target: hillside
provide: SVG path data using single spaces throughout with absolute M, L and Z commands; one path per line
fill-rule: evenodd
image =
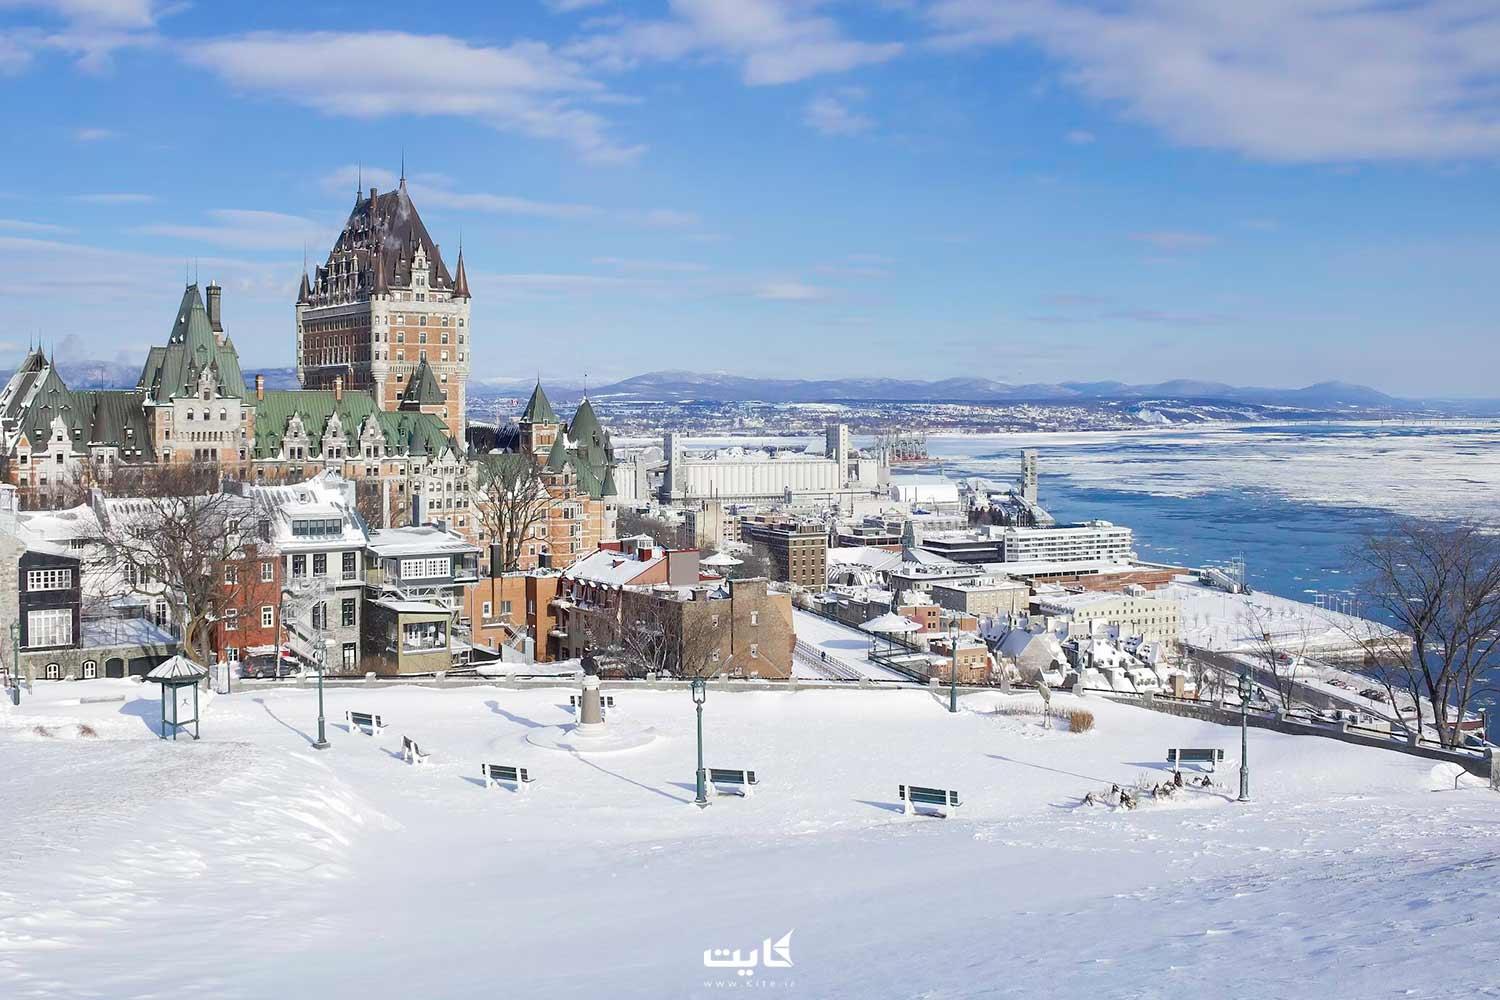
M 626 753 L 578 757 L 525 743 L 533 729 L 570 721 L 565 689 L 334 687 L 328 692 L 331 750 L 308 749 L 316 708 L 314 691 L 263 687 L 213 699 L 204 714 L 202 743 L 157 741 L 155 692 L 124 681 L 39 683 L 18 709 L 0 708 L 0 788 L 7 880 L 0 902 L 0 992 L 10 996 L 433 997 L 519 997 L 707 997 L 748 982 L 808 997 L 1385 997 L 1397 983 L 1424 995 L 1473 996 L 1494 985 L 1488 928 L 1500 915 L 1500 890 L 1486 874 L 1498 848 L 1494 794 L 1414 758 L 1322 740 L 1253 732 L 1254 802 L 1233 803 L 1237 731 L 1088 699 L 1098 725 L 1083 735 L 994 711 L 1031 697 L 971 694 L 956 717 L 924 690 L 710 691 L 704 713 L 709 765 L 756 767 L 760 790 L 693 808 L 693 708 L 685 692 L 617 688 L 617 719 L 656 727 L 657 742 Z M 1085 792 L 1167 776 L 1161 761 L 1167 745 L 1222 746 L 1230 752 L 1215 787 L 1130 811 L 1079 805 Z M 901 781 L 958 788 L 964 803 L 952 819 L 901 816 L 895 798 Z M 526 765 L 538 779 L 528 793 L 482 787 L 482 760 Z M 345 708 L 380 712 L 392 727 L 378 738 L 345 731 Z M 434 757 L 422 768 L 400 761 L 401 734 L 415 736 Z M 783 966 L 750 965 L 788 935 Z M 78 705 L 82 692 L 126 696 L 123 703 Z

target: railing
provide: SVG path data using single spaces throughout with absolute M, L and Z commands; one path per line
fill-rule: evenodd
M 800 658 L 804 663 L 831 680 L 840 681 L 859 681 L 865 679 L 865 675 L 841 662 L 837 657 L 828 657 L 825 650 L 820 650 L 803 640 L 797 639 L 794 645 L 794 657 Z

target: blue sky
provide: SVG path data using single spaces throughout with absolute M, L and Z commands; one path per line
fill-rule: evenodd
M 1492 2 L 1362 5 L 1343 0 L 1258 0 L 1253 4 L 1046 0 L 527 0 L 466 4 L 176 4 L 137 0 L 0 0 L 0 72 L 9 142 L 0 174 L 0 259 L 7 299 L 0 349 L 14 355 L 39 335 L 63 356 L 136 360 L 168 330 L 187 262 L 225 286 L 226 323 L 249 367 L 293 363 L 292 307 L 304 245 L 319 259 L 353 203 L 356 170 L 383 189 L 395 181 L 404 149 L 408 181 L 429 228 L 450 256 L 462 237 L 474 289 L 476 377 L 610 378 L 666 367 L 773 375 L 985 376 L 1012 382 L 1199 377 L 1244 384 L 1299 385 L 1337 377 L 1407 394 L 1497 395 L 1500 235 L 1495 160 L 1500 147 L 1500 11 Z

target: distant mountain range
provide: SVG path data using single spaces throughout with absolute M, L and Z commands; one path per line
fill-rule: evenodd
M 666 370 L 646 373 L 614 382 L 589 386 L 589 395 L 602 400 L 800 403 L 834 402 L 1085 403 L 1108 401 L 1195 400 L 1323 410 L 1358 409 L 1408 409 L 1422 404 L 1393 397 L 1370 387 L 1337 381 L 1323 382 L 1301 388 L 1240 387 L 1220 382 L 1180 379 L 1142 385 L 1113 381 L 1014 384 L 983 378 L 953 378 L 934 381 L 886 378 L 806 379 L 765 379 L 728 374 Z M 80 388 L 131 388 L 139 380 L 139 365 L 97 360 L 58 363 L 67 384 Z M 531 391 L 533 379 L 491 379 L 472 382 L 471 397 L 523 397 Z M 283 367 L 245 371 L 246 382 L 251 385 L 257 373 L 265 375 L 267 388 L 296 388 L 296 368 Z M 559 400 L 578 399 L 584 386 L 570 380 L 546 381 L 548 394 Z M 1469 403 L 1477 412 L 1492 409 L 1482 400 Z M 1459 408 L 1463 400 L 1436 405 L 1442 409 Z
M 1404 402 L 1372 388 L 1340 382 L 1326 382 L 1297 389 L 1238 387 L 1224 383 L 1184 379 L 1141 385 L 1115 381 L 1013 384 L 980 378 L 954 378 L 932 381 L 887 378 L 806 380 L 754 378 L 723 373 L 699 373 L 683 371 L 657 371 L 590 388 L 590 395 L 601 399 L 728 402 L 747 401 L 800 403 L 853 401 L 878 402 L 1064 403 L 1109 400 L 1206 400 L 1319 409 L 1400 407 Z M 470 392 L 498 395 L 520 395 L 530 391 L 531 382 L 506 380 L 475 384 Z M 547 383 L 548 393 L 565 399 L 578 386 Z

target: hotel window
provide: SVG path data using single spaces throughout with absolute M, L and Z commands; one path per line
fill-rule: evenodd
M 28 648 L 62 646 L 71 645 L 72 639 L 73 613 L 71 609 L 49 609 L 29 612 L 28 617 L 28 627 L 27 644 Z
M 27 591 L 49 591 L 70 589 L 72 581 L 72 571 L 68 569 L 29 570 L 27 578 Z
M 261 620 L 263 629 L 273 627 L 274 623 L 274 607 L 270 605 L 264 605 L 261 609 Z

